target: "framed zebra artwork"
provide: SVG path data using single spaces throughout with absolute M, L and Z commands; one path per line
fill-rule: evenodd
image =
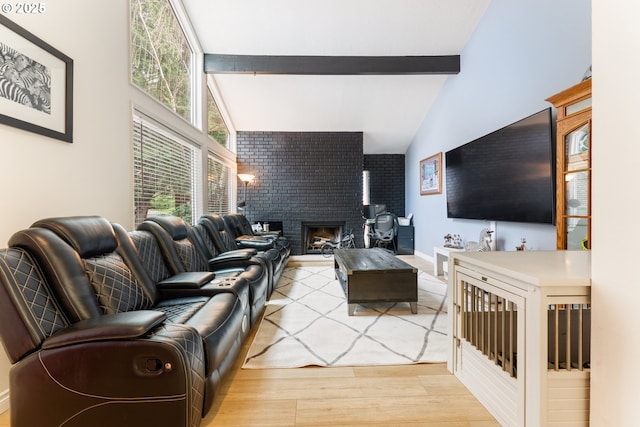
M 0 124 L 4 124 L 71 143 L 73 127 L 73 60 L 4 16 L 0 14 Z

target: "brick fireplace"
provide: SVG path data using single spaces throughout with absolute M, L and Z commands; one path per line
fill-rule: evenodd
M 238 173 L 251 173 L 257 178 L 247 188 L 247 216 L 250 221 L 282 221 L 284 234 L 292 244 L 292 255 L 306 254 L 306 243 L 302 224 L 338 225 L 344 229 L 353 229 L 357 247 L 363 247 L 362 226 L 362 174 L 364 161 L 363 148 L 363 134 L 359 132 L 238 132 L 237 137 L 237 153 Z
M 319 221 L 309 222 L 303 221 L 301 224 L 301 234 L 302 250 L 304 254 L 320 254 L 322 245 L 328 241 L 333 242 L 339 241 L 342 237 L 344 229 L 344 222 L 336 221 Z

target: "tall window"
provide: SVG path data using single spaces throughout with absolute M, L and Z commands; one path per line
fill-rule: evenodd
M 229 131 L 222 117 L 219 109 L 210 91 L 207 91 L 207 104 L 208 124 L 207 122 L 208 130 L 208 135 L 224 147 L 229 148 Z
M 135 115 L 133 121 L 134 191 L 135 225 L 136 227 L 148 216 L 156 214 L 169 214 L 179 216 L 189 223 L 193 223 L 195 213 L 194 204 L 196 191 L 197 161 L 200 156 L 200 150 L 157 124 L 139 115 Z
M 169 114 L 162 110 L 161 119 L 156 116 L 154 106 L 149 107 L 148 98 L 134 90 L 134 103 L 143 98 L 144 114 L 134 107 L 133 120 L 134 202 L 136 227 L 148 216 L 156 214 L 175 214 L 191 224 L 205 211 L 215 213 L 228 213 L 234 199 L 236 180 L 230 178 L 234 165 L 221 147 L 230 150 L 234 144 L 214 97 L 218 92 L 206 91 L 207 100 L 199 87 L 204 78 L 200 58 L 202 54 L 191 30 L 179 0 L 129 0 L 131 15 L 131 64 L 132 82 L 176 114 Z M 201 126 L 201 107 L 206 104 L 207 108 L 207 122 Z M 208 156 L 203 156 L 202 150 L 207 150 Z
M 207 195 L 208 193 L 207 213 L 225 214 L 229 212 L 229 199 L 231 180 L 230 181 L 231 172 L 230 168 L 209 151 L 208 156 L 208 177 L 207 182 L 208 188 Z
M 175 14 L 168 0 L 131 0 L 131 27 L 132 75 L 133 83 L 157 99 L 186 120 L 192 121 L 192 110 L 191 88 L 193 61 L 193 52 L 179 24 Z

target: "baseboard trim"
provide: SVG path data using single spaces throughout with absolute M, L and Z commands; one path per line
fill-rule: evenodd
M 426 254 L 420 251 L 415 250 L 414 253 L 414 255 L 424 259 L 425 260 L 432 263 L 434 262 L 434 257 Z
M 1 392 L 0 393 L 0 413 L 3 413 L 9 410 L 9 391 L 8 389 Z
M 305 255 L 295 255 L 290 256 L 286 267 L 299 267 L 303 265 L 314 265 L 318 266 L 323 265 L 333 265 L 333 257 L 325 257 L 319 254 L 309 254 Z

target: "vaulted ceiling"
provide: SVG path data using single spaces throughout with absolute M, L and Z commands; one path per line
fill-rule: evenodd
M 282 57 L 299 56 L 328 61 L 330 69 L 340 65 L 340 57 L 420 57 L 462 55 L 460 72 L 464 72 L 464 48 L 491 0 L 214 0 L 181 0 L 205 54 L 228 55 L 248 55 L 250 59 L 274 56 Z M 454 75 L 429 72 L 411 73 L 404 72 L 325 74 L 246 72 L 211 72 L 210 77 L 215 82 L 235 129 L 241 131 L 363 131 L 365 154 L 403 154 L 447 79 Z

